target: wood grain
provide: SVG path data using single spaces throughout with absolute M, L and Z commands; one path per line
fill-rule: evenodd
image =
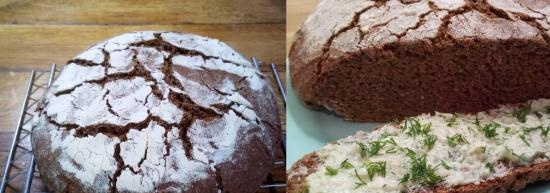
M 141 25 L 148 24 L 199 24 L 272 23 L 281 24 L 285 22 L 285 0 L 279 0 L 166 0 L 119 0 L 115 1 L 95 0 L 76 1 L 72 0 L 0 0 L 0 23 L 19 24 L 84 24 L 88 25 L 93 24 Z
M 155 25 L 132 26 L 117 25 L 113 26 L 95 25 L 0 25 L 0 70 L 14 70 L 47 69 L 51 63 L 64 64 L 70 59 L 88 47 L 94 44 L 119 34 L 131 31 L 142 30 L 164 30 L 193 33 L 222 40 L 247 57 L 255 55 L 266 62 L 275 62 L 281 65 L 281 70 L 284 62 L 284 50 L 285 45 L 284 36 L 284 24 L 225 24 L 223 25 Z
M 25 90 L 26 83 L 28 78 L 28 73 L 2 72 L 0 71 L 0 132 L 13 131 L 16 126 L 16 122 L 21 108 L 22 100 Z M 0 151 L 4 149 L 3 145 L 5 145 L 3 142 L 4 139 L 0 139 Z
M 299 30 L 300 27 L 307 17 L 312 10 L 316 7 L 320 0 L 291 0 L 287 2 L 287 11 L 286 16 L 287 14 L 286 31 L 286 54 L 289 51 L 295 32 Z

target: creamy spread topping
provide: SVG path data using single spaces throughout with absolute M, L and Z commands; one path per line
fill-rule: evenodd
M 451 114 L 445 113 L 425 114 L 385 125 L 375 131 L 367 133 L 361 131 L 354 135 L 331 144 L 316 152 L 321 162 L 317 170 L 306 178 L 309 193 L 370 192 L 399 192 L 428 189 L 435 185 L 447 187 L 481 182 L 505 176 L 513 168 L 547 161 L 550 157 L 550 99 L 539 99 L 517 107 L 507 106 L 475 114 Z

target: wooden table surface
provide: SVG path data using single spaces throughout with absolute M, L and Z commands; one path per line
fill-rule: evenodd
M 116 1 L 96 0 L 0 0 L 0 169 L 3 169 L 13 130 L 14 130 L 29 72 L 33 69 L 38 70 L 47 70 L 52 63 L 62 65 L 87 47 L 121 33 L 139 30 L 167 30 L 193 33 L 218 39 L 225 42 L 247 57 L 256 56 L 266 63 L 274 62 L 280 67 L 280 77 L 284 78 L 285 44 L 285 0 L 199 0 L 168 0 L 162 1 L 140 0 L 120 0 Z M 268 73 L 268 68 L 264 65 L 261 70 Z M 281 110 L 281 116 L 284 122 L 285 112 Z
M 290 47 L 295 33 L 300 27 L 309 14 L 316 6 L 319 2 L 319 0 L 287 0 L 287 9 L 286 16 L 287 14 L 286 20 L 287 18 L 286 27 L 286 53 L 288 53 Z

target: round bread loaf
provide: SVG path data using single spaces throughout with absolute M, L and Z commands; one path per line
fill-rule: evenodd
M 262 75 L 242 56 L 220 41 L 191 34 L 146 31 L 129 33 L 118 36 L 90 48 L 68 62 L 45 96 L 33 120 L 33 131 L 32 142 L 40 173 L 51 192 L 93 192 L 97 193 L 116 192 L 140 193 L 149 192 L 255 192 L 272 168 L 276 150 L 281 140 L 280 123 L 272 89 Z
M 474 112 L 495 108 L 499 104 L 524 102 L 530 99 L 546 98 L 550 97 L 550 8 L 550 1 L 546 0 L 403 0 L 322 0 L 296 34 L 289 55 L 292 84 L 297 94 L 305 103 L 315 107 L 323 107 L 354 121 L 383 121 L 430 112 Z

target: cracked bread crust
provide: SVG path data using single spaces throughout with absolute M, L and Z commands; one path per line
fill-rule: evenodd
M 407 1 L 391 0 L 369 1 L 345 0 L 322 0 L 296 34 L 289 55 L 292 84 L 298 95 L 305 103 L 313 107 L 329 109 L 351 121 L 383 121 L 435 111 L 444 112 L 475 112 L 493 108 L 499 104 L 524 102 L 530 99 L 550 97 L 550 83 L 550 44 L 550 2 L 525 0 L 417 0 Z
M 276 150 L 281 140 L 280 124 L 273 92 L 266 80 L 245 58 L 220 41 L 191 34 L 146 31 L 123 34 L 93 46 L 68 62 L 41 102 L 33 119 L 33 130 L 32 143 L 40 173 L 51 192 L 126 192 L 130 193 L 157 192 L 255 192 L 272 168 Z

